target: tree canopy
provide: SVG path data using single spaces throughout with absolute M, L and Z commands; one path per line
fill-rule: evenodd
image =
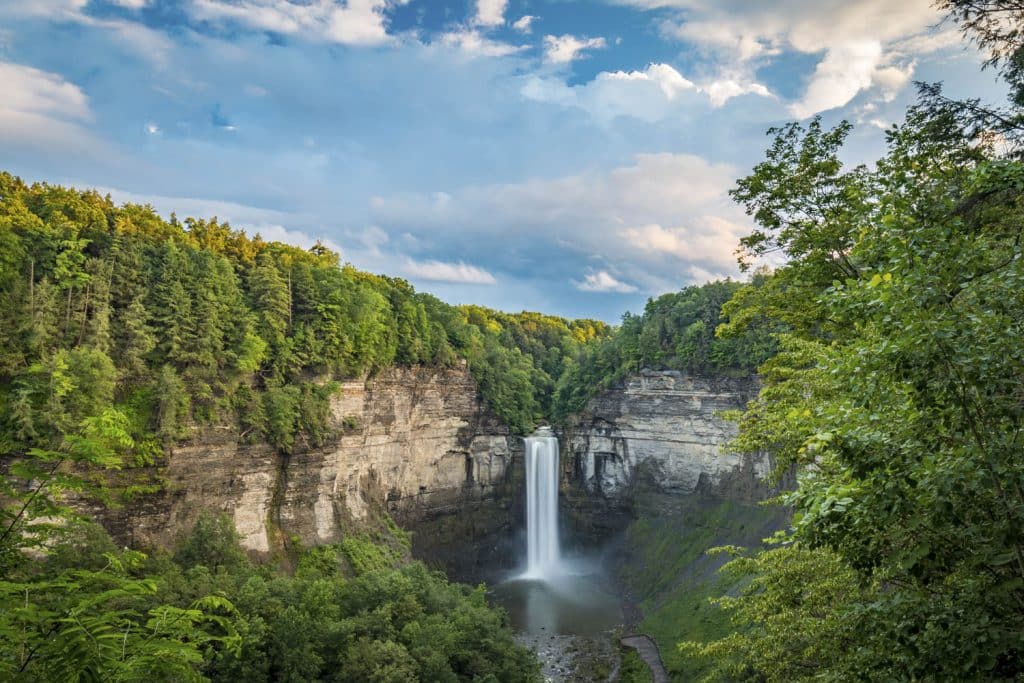
M 683 643 L 683 651 L 710 663 L 709 680 L 1019 680 L 1024 671 L 1024 461 L 1021 379 L 1024 374 L 1024 266 L 1020 246 L 1024 221 L 1024 167 L 1013 150 L 992 137 L 986 119 L 970 116 L 970 107 L 936 97 L 937 88 L 922 87 L 922 100 L 887 135 L 888 153 L 871 167 L 844 168 L 838 154 L 851 127 L 825 128 L 819 120 L 777 128 L 765 159 L 733 192 L 758 224 L 742 244 L 751 257 L 779 251 L 786 261 L 761 287 L 743 287 L 724 308 L 723 337 L 746 333 L 750 320 L 773 319 L 780 352 L 760 368 L 765 388 L 741 418 L 738 450 L 770 449 L 781 468 L 797 467 L 799 486 L 783 500 L 794 508 L 793 528 L 774 539 L 769 549 L 751 555 L 738 549 L 726 569 L 750 580 L 742 594 L 718 601 L 733 614 L 736 632 L 719 641 Z M 1009 3 L 944 3 L 959 21 L 980 4 L 1014 11 Z M 1014 53 L 997 53 L 1000 66 L 1015 58 Z

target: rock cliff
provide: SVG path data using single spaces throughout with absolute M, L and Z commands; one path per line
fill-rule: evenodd
M 736 427 L 721 416 L 724 411 L 744 408 L 747 402 L 756 396 L 758 386 L 755 379 L 696 377 L 677 372 L 647 370 L 629 377 L 620 387 L 604 392 L 590 400 L 584 412 L 571 419 L 562 434 L 564 488 L 578 532 L 586 536 L 622 526 L 644 494 L 697 495 L 751 501 L 765 497 L 770 487 L 764 480 L 770 469 L 769 458 L 763 454 L 731 454 L 724 446 L 736 434 Z
M 479 398 L 475 381 L 464 366 L 450 369 L 394 368 L 370 379 L 345 382 L 332 404 L 332 418 L 338 437 L 323 448 L 305 448 L 287 457 L 266 444 L 244 444 L 235 428 L 210 428 L 171 448 L 156 470 L 164 489 L 115 510 L 93 509 L 118 540 L 136 546 L 168 546 L 205 511 L 230 514 L 247 550 L 266 555 L 280 551 L 293 538 L 305 545 L 330 543 L 379 523 L 384 510 L 413 534 L 413 554 L 461 579 L 478 580 L 486 572 L 513 565 L 522 551 L 523 499 L 522 444 Z M 730 454 L 722 447 L 736 431 L 720 412 L 741 408 L 756 394 L 757 382 L 747 379 L 697 378 L 674 372 L 645 371 L 595 398 L 560 431 L 563 473 L 563 520 L 578 543 L 592 544 L 625 527 L 644 501 L 682 499 L 695 495 L 751 501 L 764 497 L 769 488 L 761 479 L 769 470 L 767 456 Z
M 480 402 L 475 381 L 464 366 L 445 370 L 429 368 L 393 368 L 371 379 L 346 382 L 332 404 L 332 420 L 339 436 L 327 447 L 304 449 L 288 457 L 265 444 L 243 444 L 234 428 L 209 429 L 170 449 L 159 473 L 165 489 L 116 511 L 96 511 L 116 536 L 132 544 L 169 546 L 180 531 L 189 529 L 203 510 L 231 514 L 245 548 L 258 554 L 279 550 L 285 539 L 296 538 L 306 545 L 329 543 L 368 524 L 376 511 L 386 510 L 403 526 L 413 529 L 414 553 L 442 563 L 448 554 L 459 555 L 464 562 L 473 562 L 472 545 L 503 535 L 509 536 L 516 512 L 511 503 L 517 498 L 511 464 L 522 443 Z

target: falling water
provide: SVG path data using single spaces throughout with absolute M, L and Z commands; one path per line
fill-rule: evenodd
M 526 475 L 527 481 L 527 564 L 526 577 L 547 579 L 558 573 L 560 554 L 558 531 L 558 501 L 559 459 L 558 442 L 556 437 L 539 434 L 525 438 Z

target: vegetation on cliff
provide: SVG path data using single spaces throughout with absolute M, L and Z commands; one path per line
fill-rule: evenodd
M 0 174 L 0 643 L 0 679 L 25 681 L 350 680 L 382 681 L 535 680 L 535 659 L 513 644 L 500 614 L 487 608 L 481 591 L 454 585 L 373 540 L 349 536 L 336 547 L 312 550 L 299 560 L 296 577 L 247 562 L 230 529 L 207 524 L 170 559 L 115 548 L 99 529 L 81 525 L 69 504 L 114 505 L 153 488 L 138 476 L 118 478 L 116 471 L 156 462 L 164 447 L 204 424 L 234 426 L 242 439 L 269 442 L 283 452 L 323 444 L 333 436 L 329 402 L 339 379 L 376 373 L 394 365 L 469 366 L 484 399 L 512 429 L 524 433 L 549 409 L 555 379 L 579 346 L 609 331 L 604 323 L 449 306 L 399 280 L 359 272 L 322 247 L 304 250 L 251 237 L 215 220 L 163 220 L 146 206 L 118 206 L 99 194 L 40 184 L 29 186 L 9 174 Z
M 767 321 L 749 325 L 743 333 L 727 337 L 716 336 L 715 331 L 722 322 L 721 308 L 743 286 L 738 282 L 727 280 L 686 287 L 679 292 L 665 294 L 649 300 L 642 315 L 624 314 L 621 325 L 611 335 L 595 338 L 593 342 L 581 348 L 577 356 L 567 363 L 555 389 L 551 413 L 557 421 L 583 410 L 588 400 L 601 390 L 613 387 L 629 375 L 644 368 L 678 370 L 694 374 L 744 376 L 752 374 L 758 366 L 775 353 L 775 342 Z M 757 274 L 753 279 L 753 287 L 761 287 L 765 277 Z
M 796 510 L 792 531 L 778 536 L 770 549 L 750 556 L 736 548 L 726 571 L 749 582 L 739 595 L 718 600 L 732 616 L 736 631 L 716 641 L 683 643 L 683 652 L 708 664 L 708 680 L 1019 680 L 1024 673 L 1024 448 L 1020 438 L 1022 421 L 1021 378 L 1024 374 L 1024 263 L 1020 244 L 1024 223 L 1024 113 L 1020 99 L 1023 13 L 1017 3 L 948 1 L 941 3 L 992 53 L 1013 87 L 1012 106 L 1002 111 L 945 99 L 938 87 L 922 86 L 922 99 L 888 135 L 888 153 L 872 167 L 843 168 L 838 153 L 851 127 L 825 128 L 820 121 L 778 128 L 766 158 L 733 192 L 759 224 L 742 245 L 753 256 L 779 251 L 788 259 L 764 286 L 743 288 L 726 304 L 724 334 L 745 330 L 749 320 L 769 317 L 780 325 L 780 353 L 762 367 L 765 388 L 741 421 L 738 448 L 773 450 L 781 468 L 794 464 L 800 471 L 798 488 L 784 500 Z

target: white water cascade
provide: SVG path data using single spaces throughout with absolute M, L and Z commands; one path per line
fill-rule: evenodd
M 538 432 L 539 434 L 525 438 L 526 479 L 527 487 L 526 515 L 527 519 L 527 562 L 526 577 L 537 579 L 548 579 L 559 573 L 560 555 L 558 528 L 559 451 L 557 438 Z

